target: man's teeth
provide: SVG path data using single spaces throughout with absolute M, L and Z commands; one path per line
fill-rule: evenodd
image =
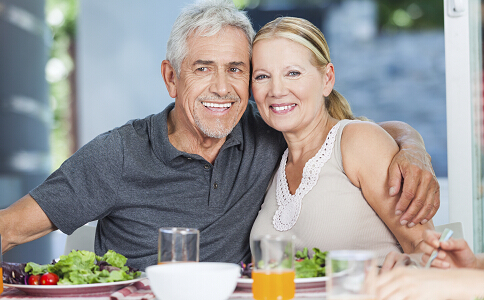
M 222 108 L 229 108 L 231 107 L 233 103 L 224 103 L 220 104 L 218 103 L 202 102 L 203 105 L 207 107 Z
M 295 106 L 295 104 L 291 104 L 293 105 L 281 106 L 272 106 L 274 110 L 279 111 L 288 110 L 290 108 Z

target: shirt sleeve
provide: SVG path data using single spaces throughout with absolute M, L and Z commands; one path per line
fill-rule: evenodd
M 123 141 L 118 131 L 114 130 L 100 135 L 84 146 L 63 163 L 60 168 L 53 173 L 40 185 L 34 189 L 30 193 L 56 227 L 66 234 L 70 234 L 79 227 L 91 221 L 106 217 L 116 204 L 117 194 L 117 184 L 122 175 L 123 163 Z

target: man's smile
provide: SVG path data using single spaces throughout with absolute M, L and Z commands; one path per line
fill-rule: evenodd
M 233 102 L 223 103 L 218 103 L 206 102 L 202 102 L 203 105 L 208 108 L 230 108 L 233 104 Z

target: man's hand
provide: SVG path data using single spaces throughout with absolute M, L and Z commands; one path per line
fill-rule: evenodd
M 391 196 L 397 195 L 401 191 L 401 195 L 395 210 L 395 215 L 402 215 L 400 219 L 400 224 L 412 227 L 416 224 L 420 223 L 424 224 L 430 220 L 436 213 L 440 205 L 440 187 L 432 167 L 430 157 L 425 150 L 417 147 L 413 147 L 405 148 L 401 147 L 400 151 L 396 154 L 389 167 L 389 183 Z M 402 185 L 402 178 L 403 180 L 403 188 Z

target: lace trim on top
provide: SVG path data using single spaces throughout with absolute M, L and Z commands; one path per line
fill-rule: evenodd
M 275 229 L 279 231 L 286 231 L 292 228 L 295 224 L 299 216 L 303 198 L 317 183 L 321 169 L 330 158 L 340 123 L 337 123 L 329 132 L 324 143 L 315 156 L 308 161 L 304 167 L 301 182 L 294 195 L 290 193 L 286 177 L 285 169 L 288 155 L 288 149 L 286 149 L 281 159 L 281 162 L 277 174 L 276 197 L 278 208 L 273 218 L 273 224 Z

